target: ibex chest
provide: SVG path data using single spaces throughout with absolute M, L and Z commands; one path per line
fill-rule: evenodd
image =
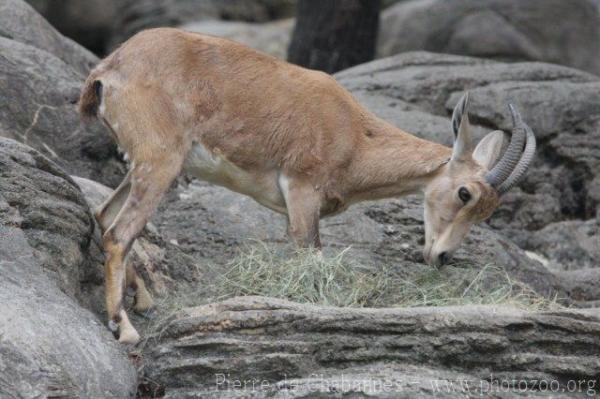
M 213 152 L 200 143 L 194 143 L 184 162 L 184 172 L 199 179 L 218 185 L 223 186 L 233 191 L 250 196 L 264 206 L 281 213 L 287 213 L 284 199 L 277 182 L 277 170 L 259 173 L 260 172 L 247 171 L 239 167 L 217 151 Z

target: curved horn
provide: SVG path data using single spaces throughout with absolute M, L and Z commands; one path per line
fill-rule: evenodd
M 469 103 L 469 92 L 465 92 L 459 101 L 456 105 L 453 111 L 452 120 L 452 128 L 456 139 L 459 133 L 459 129 L 462 121 L 463 113 L 464 115 L 467 111 Z
M 455 137 L 453 147 L 452 160 L 458 160 L 464 157 L 465 155 L 470 154 L 471 148 L 470 125 L 468 114 L 469 97 L 469 93 L 465 92 L 455 107 L 452 116 L 452 127 Z
M 526 144 L 522 156 L 514 169 L 507 179 L 498 186 L 497 191 L 501 195 L 509 190 L 521 180 L 533 159 L 536 148 L 536 141 L 535 136 L 530 127 L 524 124 L 527 136 L 526 137 Z
M 486 179 L 489 184 L 496 188 L 500 186 L 509 176 L 515 168 L 521 157 L 526 138 L 526 126 L 523 122 L 521 116 L 512 104 L 509 104 L 509 108 L 512 116 L 513 124 L 513 130 L 510 143 L 499 162 L 486 175 Z

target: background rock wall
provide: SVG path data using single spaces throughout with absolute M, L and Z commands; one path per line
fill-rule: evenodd
M 529 0 L 525 2 L 518 0 L 414 0 L 401 2 L 382 11 L 382 20 L 378 47 L 380 56 L 384 57 L 407 51 L 421 50 L 507 60 L 534 60 L 562 64 L 598 74 L 600 70 L 600 60 L 597 55 L 599 50 L 600 27 L 598 23 L 600 12 L 599 3 L 595 0 L 575 0 L 571 1 L 551 0 Z

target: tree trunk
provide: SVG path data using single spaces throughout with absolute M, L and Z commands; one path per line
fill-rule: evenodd
M 322 0 L 318 2 L 311 0 L 298 0 L 297 20 L 288 53 L 288 60 L 299 65 L 332 73 L 355 65 L 373 60 L 375 53 L 376 40 L 379 22 L 380 0 Z

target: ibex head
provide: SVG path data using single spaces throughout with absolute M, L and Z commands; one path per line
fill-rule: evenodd
M 427 187 L 425 193 L 425 221 L 426 239 L 423 258 L 431 265 L 441 265 L 448 261 L 474 223 L 482 221 L 489 218 L 498 205 L 500 196 L 506 192 L 521 179 L 532 160 L 535 151 L 536 143 L 532 130 L 523 122 L 519 113 L 513 106 L 509 105 L 513 123 L 513 131 L 510 143 L 500 159 L 500 155 L 504 140 L 504 132 L 494 131 L 485 136 L 473 150 L 471 144 L 470 125 L 467 111 L 469 98 L 467 92 L 454 109 L 452 120 L 452 127 L 455 138 L 451 159 L 442 168 Z

